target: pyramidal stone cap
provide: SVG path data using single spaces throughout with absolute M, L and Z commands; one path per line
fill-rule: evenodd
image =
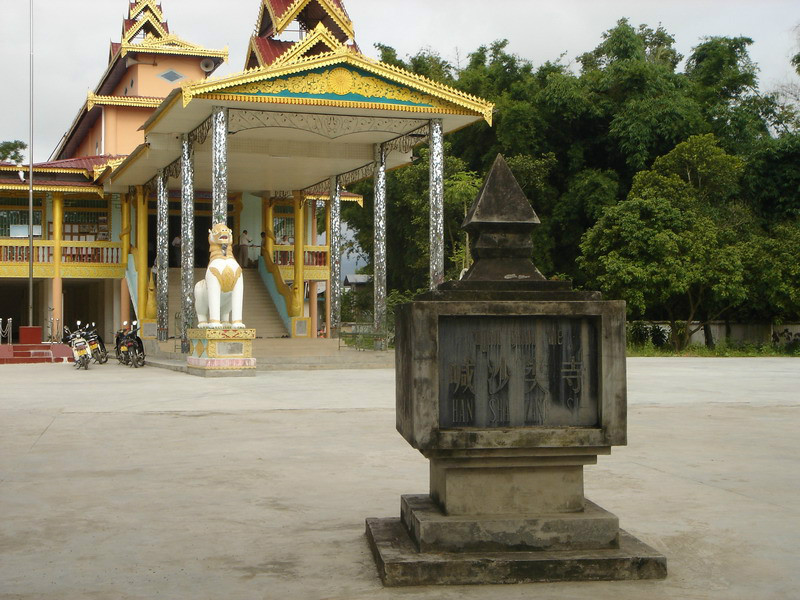
M 502 155 L 498 154 L 474 202 L 461 227 L 470 232 L 481 229 L 481 224 L 496 224 L 533 226 L 541 223 L 539 219 L 507 164 Z
M 498 154 L 475 200 L 466 217 L 462 227 L 470 235 L 470 248 L 475 261 L 461 281 L 514 281 L 521 282 L 544 281 L 545 277 L 540 273 L 531 260 L 533 248 L 531 236 L 533 229 L 540 221 L 503 157 Z

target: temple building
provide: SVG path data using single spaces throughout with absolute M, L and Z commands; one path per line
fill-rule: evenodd
M 372 176 L 375 188 L 374 327 L 383 327 L 386 311 L 386 171 L 410 163 L 412 147 L 425 142 L 430 145 L 430 280 L 433 287 L 443 278 L 443 134 L 484 119 L 491 123 L 493 105 L 479 98 L 361 54 L 352 23 L 341 0 L 258 0 L 258 16 L 241 72 L 222 78 L 210 77 L 228 57 L 227 49 L 210 49 L 185 41 L 172 32 L 156 0 L 129 1 L 120 41 L 110 45 L 108 66 L 53 153 L 53 160 L 34 165 L 34 325 L 42 325 L 46 333 L 78 319 L 96 321 L 107 336 L 124 320 L 142 320 L 146 337 L 183 339 L 194 318 L 192 289 L 208 262 L 207 233 L 213 223 L 226 222 L 238 239 L 246 229 L 252 245 L 241 250 L 245 281 L 244 322 L 265 337 L 309 337 L 337 335 L 341 292 L 340 204 L 362 201 L 345 187 Z M 0 162 L 0 308 L 0 316 L 26 325 L 28 261 L 28 169 Z

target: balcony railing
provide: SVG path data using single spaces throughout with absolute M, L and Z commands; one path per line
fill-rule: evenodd
M 306 246 L 304 253 L 304 265 L 310 267 L 325 267 L 329 266 L 328 257 L 328 246 Z M 273 261 L 278 266 L 293 266 L 295 263 L 295 254 L 293 245 L 275 245 L 273 252 Z
M 62 243 L 62 264 L 82 263 L 99 264 L 119 264 L 121 259 L 121 244 L 108 242 L 80 242 L 68 241 Z M 0 262 L 7 263 L 27 263 L 29 259 L 29 245 L 27 240 L 0 240 Z M 50 240 L 34 240 L 33 254 L 34 264 L 52 264 L 54 252 L 54 242 Z
M 29 243 L 27 239 L 8 239 L 6 240 L 0 240 L 0 262 L 9 263 L 29 263 Z M 52 263 L 53 257 L 53 241 L 49 240 L 34 240 L 33 255 L 34 263 L 43 264 Z
M 108 242 L 62 242 L 62 264 L 67 263 L 117 264 L 121 262 L 121 244 Z

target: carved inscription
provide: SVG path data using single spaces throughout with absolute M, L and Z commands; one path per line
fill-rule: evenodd
M 477 427 L 506 428 L 513 427 L 596 426 L 598 419 L 598 341 L 596 320 L 588 317 L 442 317 L 439 323 L 440 427 Z
M 475 368 L 474 363 L 468 362 L 464 364 L 450 364 L 450 380 L 448 388 L 448 395 L 452 400 L 451 404 L 452 408 L 452 423 L 458 425 L 468 425 L 474 421 L 475 409 L 474 374 Z

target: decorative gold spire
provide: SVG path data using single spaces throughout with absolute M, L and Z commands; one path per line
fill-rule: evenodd
M 164 18 L 160 5 L 156 4 L 155 0 L 140 0 L 137 2 L 132 2 L 129 6 L 129 17 L 123 21 L 122 39 L 122 43 L 130 43 L 137 35 L 142 34 L 152 36 L 158 38 L 164 38 L 169 35 L 167 22 Z
M 250 43 L 245 68 L 262 68 L 275 64 L 293 62 L 301 58 L 328 52 L 336 52 L 342 47 L 348 47 L 356 50 L 353 26 L 341 0 L 261 0 L 260 9 L 255 31 Z M 293 42 L 277 39 L 293 21 L 299 25 L 301 35 L 300 41 Z
M 128 16 L 123 21 L 121 43 L 112 43 L 110 61 L 119 53 L 124 56 L 129 52 L 144 51 L 148 53 L 186 55 L 213 58 L 217 66 L 228 58 L 228 52 L 227 48 L 220 50 L 209 49 L 188 42 L 174 34 L 170 33 L 169 26 L 164 16 L 162 6 L 155 0 L 132 0 L 128 7 Z

